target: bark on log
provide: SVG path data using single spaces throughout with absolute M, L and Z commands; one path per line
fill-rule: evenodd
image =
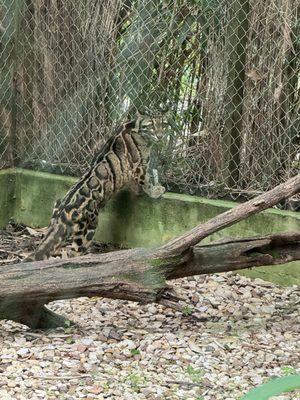
M 63 260 L 51 260 L 9 265 L 0 267 L 0 272 L 2 280 L 0 288 L 0 319 L 10 319 L 27 325 L 34 329 L 38 328 L 43 329 L 69 325 L 69 321 L 47 309 L 44 305 L 54 300 L 86 296 L 98 296 L 136 301 L 143 303 L 156 302 L 170 305 L 178 300 L 165 281 L 191 275 L 207 274 L 253 267 L 263 265 L 276 265 L 300 259 L 300 233 L 282 233 L 268 236 L 230 240 L 204 245 L 198 244 L 204 237 L 244 219 L 248 216 L 263 210 L 300 191 L 300 174 L 287 182 L 260 196 L 218 216 L 160 247 L 152 250 L 140 249 L 127 250 Z
M 173 258 L 158 259 L 153 252 L 142 249 L 128 250 L 96 255 L 91 255 L 63 260 L 53 260 L 33 262 L 0 267 L 0 272 L 2 279 L 0 290 L 0 317 L 23 323 L 33 328 L 47 328 L 68 325 L 65 320 L 46 309 L 44 305 L 51 301 L 83 296 L 100 296 L 109 298 L 129 300 L 144 303 L 155 302 L 160 303 L 176 301 L 176 297 L 169 288 L 166 281 L 186 276 L 206 274 L 249 268 L 262 265 L 276 265 L 300 259 L 300 233 L 292 233 L 288 232 L 269 236 L 230 240 L 203 245 L 194 246 L 189 253 Z

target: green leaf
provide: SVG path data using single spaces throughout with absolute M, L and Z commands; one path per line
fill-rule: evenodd
M 192 307 L 188 306 L 184 306 L 182 310 L 182 311 L 185 316 L 189 316 L 193 314 L 194 310 Z
M 287 365 L 281 367 L 281 371 L 282 375 L 286 376 L 293 375 L 297 374 L 297 372 L 295 368 L 291 366 Z
M 252 390 L 240 400 L 266 400 L 273 396 L 276 396 L 286 392 L 290 392 L 297 389 L 300 389 L 300 375 L 292 375 L 288 376 L 279 378 L 272 380 L 267 383 L 263 384 L 263 385 Z
M 200 383 L 202 379 L 204 372 L 202 370 L 194 368 L 193 366 L 189 364 L 186 369 L 186 371 L 188 374 L 191 380 L 196 383 Z
M 130 350 L 132 356 L 139 355 L 140 355 L 140 351 L 137 349 L 135 348 Z

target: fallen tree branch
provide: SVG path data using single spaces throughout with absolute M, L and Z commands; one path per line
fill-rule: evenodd
M 273 189 L 253 199 L 239 205 L 211 219 L 205 223 L 200 224 L 194 228 L 180 236 L 173 239 L 157 249 L 157 255 L 162 257 L 167 256 L 173 256 L 181 253 L 187 250 L 208 236 L 214 233 L 232 225 L 252 215 L 267 209 L 275 205 L 284 199 L 292 196 L 299 192 L 300 192 L 300 174 L 299 174 L 284 183 L 277 186 Z
M 51 301 L 84 296 L 90 297 L 97 296 L 135 301 L 143 303 L 155 302 L 167 304 L 178 300 L 166 283 L 167 280 L 180 278 L 184 276 L 206 274 L 248 268 L 261 265 L 275 265 L 295 260 L 300 260 L 300 233 L 283 233 L 274 235 L 225 241 L 204 245 L 196 245 L 189 253 L 173 258 L 158 259 L 154 252 L 141 249 L 118 251 L 97 255 L 91 255 L 69 259 L 50 260 L 18 264 L 0 267 L 2 281 L 0 289 L 0 318 L 11 319 L 25 324 L 33 328 L 46 328 L 64 325 L 66 320 L 49 311 L 44 305 Z
M 198 226 L 186 233 L 153 250 L 139 249 L 112 252 L 95 256 L 86 256 L 64 260 L 52 260 L 0 266 L 0 272 L 2 280 L 0 288 L 0 319 L 9 319 L 26 324 L 32 328 L 48 328 L 67 325 L 66 319 L 48 310 L 44 305 L 54 300 L 65 299 L 83 296 L 98 296 L 135 301 L 143 303 L 156 302 L 170 305 L 179 300 L 165 281 L 191 275 L 208 274 L 265 265 L 276 265 L 300 259 L 300 233 L 284 233 L 262 237 L 239 239 L 204 245 L 198 243 L 204 238 L 247 217 L 263 210 L 300 191 L 300 175 L 297 176 L 256 198 L 240 205 Z

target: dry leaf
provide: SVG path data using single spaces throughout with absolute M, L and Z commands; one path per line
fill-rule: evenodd
M 82 353 L 86 351 L 87 347 L 86 345 L 80 344 L 75 347 L 75 348 L 78 352 Z
M 259 81 L 263 79 L 263 76 L 257 71 L 253 69 L 246 72 L 246 76 L 247 76 L 254 81 Z
M 291 39 L 290 33 L 291 31 L 290 27 L 286 24 L 284 25 L 286 26 L 282 26 L 282 29 L 284 41 L 287 48 L 287 49 L 291 48 L 294 54 L 295 54 L 295 49 L 294 51 L 293 43 Z
M 282 88 L 282 84 L 280 84 L 274 91 L 274 98 L 277 102 L 279 99 L 281 94 Z
M 36 230 L 32 228 L 28 227 L 26 227 L 26 231 L 32 236 L 35 237 L 39 237 L 40 235 L 40 233 Z
M 100 394 L 102 392 L 102 388 L 100 386 L 96 385 L 93 386 L 89 388 L 88 387 L 88 392 L 94 394 Z

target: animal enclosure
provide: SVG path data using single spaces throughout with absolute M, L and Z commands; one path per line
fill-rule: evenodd
M 73 400 L 77 399 L 156 400 L 230 400 L 258 398 L 259 385 L 271 388 L 272 395 L 299 388 L 299 349 L 300 213 L 269 209 L 291 198 L 290 205 L 300 206 L 300 5 L 297 0 L 0 0 L 0 359 L 1 363 L 0 400 Z M 131 166 L 135 168 L 140 186 L 168 191 L 159 200 L 120 189 L 127 178 L 133 178 Z M 144 109 L 158 114 L 161 132 L 152 148 L 145 137 L 154 139 L 154 115 L 142 116 L 125 123 L 126 118 Z M 74 236 L 81 255 L 76 257 L 70 252 Z M 298 393 L 286 393 L 283 399 L 294 400 Z M 91 242 L 99 211 L 100 217 L 95 239 Z M 121 130 L 102 147 L 118 125 Z M 150 182 L 148 171 L 153 174 L 154 186 L 144 185 Z M 249 200 L 237 205 L 227 199 Z M 148 155 L 154 149 L 153 169 Z M 83 238 L 91 245 L 83 249 Z
M 300 108 L 299 91 L 300 45 L 299 2 L 295 0 L 236 0 L 232 1 L 182 0 L 171 1 L 153 0 L 56 1 L 36 0 L 2 0 L 0 9 L 0 168 L 20 166 L 45 171 L 78 176 L 86 169 L 94 152 L 111 133 L 113 127 L 122 121 L 129 106 L 168 109 L 168 120 L 164 138 L 158 150 L 159 166 L 163 181 L 168 189 L 214 197 L 251 195 L 271 188 L 299 171 L 299 146 Z

